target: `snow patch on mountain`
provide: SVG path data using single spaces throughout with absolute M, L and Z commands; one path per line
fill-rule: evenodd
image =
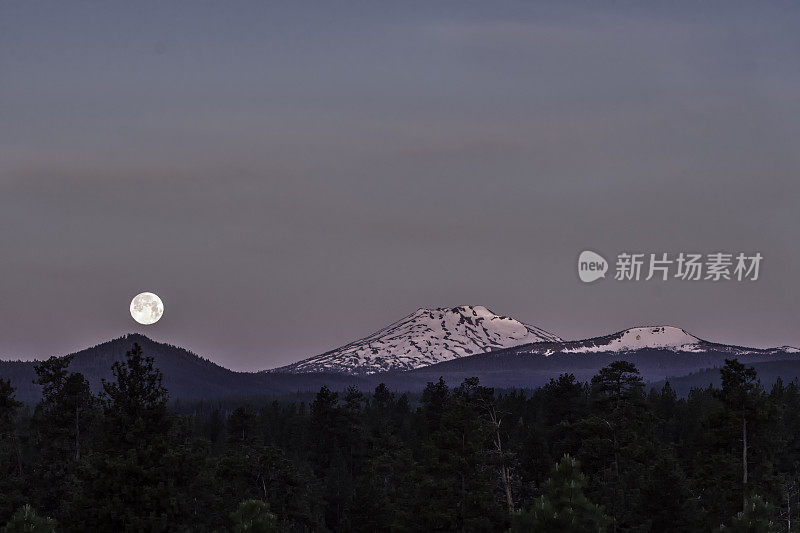
M 668 349 L 687 351 L 694 351 L 703 341 L 679 328 L 671 326 L 633 327 L 609 336 L 568 344 L 562 352 L 567 353 L 617 352 L 638 350 L 647 348 Z
M 459 306 L 461 307 L 431 309 L 421 308 L 404 318 L 371 335 L 326 353 L 277 369 L 272 372 L 306 373 L 311 372 L 339 372 L 358 374 L 370 374 L 391 370 L 408 370 L 458 358 L 519 345 L 540 342 L 564 342 L 561 338 L 537 327 L 525 324 L 509 317 L 498 315 L 483 306 Z

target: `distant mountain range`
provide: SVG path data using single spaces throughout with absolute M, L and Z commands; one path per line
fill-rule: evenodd
M 677 353 L 745 355 L 780 356 L 798 353 L 798 349 L 788 346 L 766 349 L 739 347 L 710 342 L 698 338 L 677 327 L 669 326 L 636 327 L 605 336 L 575 341 L 565 341 L 556 335 L 506 316 L 497 315 L 483 306 L 461 306 L 452 308 L 420 309 L 404 318 L 368 336 L 331 351 L 267 372 L 300 373 L 334 372 L 355 375 L 365 375 L 402 370 L 416 370 L 451 361 L 471 358 L 483 353 L 540 355 L 549 356 L 556 354 L 634 354 L 643 350 L 663 350 Z
M 770 356 L 800 353 L 799 349 L 789 346 L 770 348 L 751 348 L 705 341 L 694 336 L 682 329 L 672 326 L 651 326 L 632 328 L 605 336 L 575 341 L 543 342 L 513 347 L 515 353 L 537 354 L 547 356 L 558 353 L 567 354 L 633 353 L 645 350 L 660 350 L 678 353 L 724 353 L 730 357 L 744 355 L 757 355 Z
M 587 380 L 601 368 L 614 360 L 625 359 L 635 363 L 646 381 L 682 378 L 681 383 L 702 384 L 719 372 L 708 370 L 722 365 L 725 358 L 735 357 L 744 362 L 764 365 L 774 361 L 765 377 L 771 380 L 780 375 L 787 381 L 800 375 L 800 350 L 787 346 L 765 349 L 741 347 L 705 341 L 673 326 L 638 327 L 591 339 L 566 341 L 551 333 L 508 317 L 497 315 L 482 306 L 463 306 L 453 308 L 421 309 L 369 336 L 332 351 L 283 367 L 261 372 L 237 372 L 229 370 L 180 347 L 157 342 L 138 334 L 127 335 L 78 352 L 74 356 L 71 369 L 85 375 L 96 392 L 100 390 L 103 379 L 111 379 L 111 364 L 121 360 L 134 343 L 138 343 L 146 355 L 153 356 L 172 398 L 185 400 L 274 396 L 316 391 L 323 385 L 339 390 L 353 384 L 365 391 L 382 382 L 395 390 L 420 391 L 427 382 L 443 377 L 451 386 L 460 383 L 464 378 L 478 376 L 484 385 L 502 388 L 534 388 L 565 372 L 574 373 L 579 380 Z M 11 379 L 20 400 L 35 401 L 40 395 L 39 385 L 33 384 L 35 362 L 0 361 L 0 378 Z

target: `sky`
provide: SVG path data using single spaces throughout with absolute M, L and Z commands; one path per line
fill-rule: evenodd
M 800 61 L 800 5 L 795 3 L 677 2 L 50 2 L 0 2 L 0 359 L 32 359 L 67 353 L 134 331 L 181 346 L 235 370 L 259 370 L 293 362 L 360 338 L 422 307 L 481 305 L 573 340 L 642 325 L 673 324 L 707 340 L 752 346 L 800 345 Z M 757 282 L 616 281 L 610 276 L 590 284 L 579 281 L 575 261 L 582 250 L 596 250 L 612 263 L 619 252 L 760 252 L 764 257 Z M 156 292 L 166 304 L 163 318 L 152 326 L 137 325 L 127 311 L 131 298 L 142 290 Z

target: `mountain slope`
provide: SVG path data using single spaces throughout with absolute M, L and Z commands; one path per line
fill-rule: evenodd
M 569 353 L 618 352 L 637 350 L 645 348 L 688 349 L 699 346 L 703 341 L 680 328 L 669 326 L 654 326 L 650 327 L 637 327 L 618 332 L 614 334 L 594 339 L 565 343 L 564 352 Z
M 756 370 L 758 378 L 768 391 L 775 382 L 780 378 L 785 386 L 790 382 L 800 380 L 800 360 L 795 353 L 794 358 L 764 361 L 752 360 L 746 362 Z M 713 368 L 708 368 L 682 376 L 669 378 L 670 386 L 681 396 L 686 396 L 692 388 L 702 388 L 712 385 L 721 387 L 721 376 L 719 370 L 720 364 Z M 665 385 L 665 379 L 651 383 L 653 387 L 659 390 Z
M 508 317 L 497 315 L 482 306 L 462 306 L 453 308 L 421 309 L 371 335 L 336 349 L 296 363 L 270 371 L 297 373 L 330 372 L 357 374 L 370 374 L 392 370 L 407 370 L 512 346 L 536 342 L 563 342 L 558 336 Z
M 292 393 L 300 391 L 317 391 L 323 384 L 335 388 L 343 388 L 352 384 L 361 386 L 361 380 L 352 376 L 322 374 L 308 375 L 249 373 L 229 370 L 180 347 L 154 341 L 140 334 L 129 334 L 75 353 L 69 371 L 82 373 L 88 380 L 95 394 L 101 390 L 103 380 L 113 380 L 111 367 L 114 362 L 124 360 L 126 352 L 136 343 L 140 345 L 145 356 L 152 356 L 156 367 L 164 374 L 164 384 L 171 398 L 184 400 L 235 397 L 250 397 Z M 0 378 L 11 380 L 13 386 L 17 389 L 15 395 L 18 400 L 29 402 L 37 401 L 41 395 L 41 387 L 32 383 L 36 377 L 34 367 L 37 361 L 0 361 Z
M 592 354 L 637 352 L 644 349 L 663 350 L 686 354 L 694 353 L 699 354 L 709 352 L 726 354 L 730 357 L 741 355 L 762 355 L 795 354 L 800 352 L 797 348 L 786 346 L 771 348 L 753 348 L 722 344 L 703 340 L 678 327 L 662 325 L 656 326 L 635 327 L 604 336 L 574 341 L 542 342 L 521 345 L 511 348 L 516 353 L 536 354 L 547 356 L 560 353 L 565 354 Z
M 723 345 L 718 350 L 712 346 L 702 352 L 657 348 L 643 348 L 634 350 L 613 352 L 594 352 L 584 355 L 560 352 L 546 354 L 527 351 L 518 347 L 490 352 L 440 363 L 404 372 L 389 372 L 371 376 L 384 382 L 391 388 L 398 390 L 419 390 L 423 383 L 437 381 L 441 376 L 449 385 L 456 385 L 470 377 L 478 377 L 482 385 L 500 388 L 512 388 L 533 389 L 564 373 L 574 374 L 578 380 L 588 381 L 602 368 L 617 360 L 626 360 L 635 364 L 644 380 L 651 382 L 721 367 L 726 359 L 734 357 L 745 364 L 762 363 L 773 361 L 791 361 L 800 364 L 800 353 L 775 350 L 755 350 L 750 352 L 737 348 L 734 354 Z M 774 381 L 775 376 L 771 375 L 767 378 Z M 790 380 L 795 375 L 786 375 Z
M 502 388 L 536 388 L 563 373 L 572 373 L 580 380 L 588 380 L 603 367 L 616 360 L 633 361 L 646 381 L 656 381 L 722 366 L 726 358 L 736 358 L 745 363 L 777 361 L 795 361 L 800 365 L 800 350 L 789 346 L 761 349 L 713 343 L 698 338 L 679 328 L 668 326 L 650 326 L 633 328 L 605 336 L 576 341 L 540 342 L 517 346 L 422 367 L 406 372 L 390 372 L 379 376 L 389 385 L 399 389 L 418 387 L 420 382 L 435 381 L 441 376 L 449 383 L 459 383 L 465 378 L 477 376 L 484 385 Z

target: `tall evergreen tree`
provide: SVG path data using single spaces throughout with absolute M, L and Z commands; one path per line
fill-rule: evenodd
M 72 489 L 77 465 L 86 450 L 89 439 L 88 429 L 94 416 L 95 399 L 90 390 L 89 384 L 82 374 L 70 372 L 68 368 L 74 356 L 52 357 L 35 366 L 37 377 L 36 383 L 42 386 L 42 399 L 37 405 L 31 425 L 31 446 L 37 451 L 33 456 L 30 475 L 32 488 L 31 499 L 35 507 L 49 515 L 54 515 L 63 520 L 64 511 L 61 507 L 68 499 L 67 491 Z
M 639 438 L 646 410 L 643 382 L 635 365 L 626 361 L 616 361 L 601 369 L 591 380 L 591 414 L 580 423 L 584 438 L 580 453 L 589 468 L 596 483 L 589 496 L 605 506 L 612 519 L 611 529 L 615 532 L 621 530 L 635 530 L 641 518 L 635 513 L 639 502 L 639 481 L 644 475 L 644 458 L 647 452 L 644 441 Z
M 57 530 L 58 521 L 40 516 L 31 506 L 26 504 L 19 509 L 10 519 L 6 525 L 0 531 L 0 533 L 55 533 Z
M 431 427 L 436 427 L 423 450 L 423 457 L 416 473 L 417 493 L 413 508 L 414 528 L 460 531 L 492 531 L 507 524 L 508 518 L 503 501 L 497 498 L 496 472 L 490 459 L 492 429 L 485 415 L 485 407 L 494 390 L 479 386 L 478 378 L 468 378 L 449 395 L 442 386 L 442 382 L 429 386 L 428 394 L 423 394 L 422 410 Z M 439 417 L 437 410 L 443 402 L 444 408 Z M 434 421 L 439 418 L 438 425 Z
M 23 466 L 19 438 L 17 434 L 16 421 L 17 413 L 22 403 L 16 400 L 14 395 L 15 389 L 8 380 L 0 379 L 0 523 L 4 523 L 11 515 L 25 500 L 23 492 L 24 478 Z
M 197 496 L 205 493 L 196 484 L 199 473 L 203 471 L 204 450 L 191 447 L 186 425 L 177 423 L 167 407 L 168 394 L 162 383 L 162 374 L 154 365 L 153 357 L 145 357 L 139 345 L 135 343 L 123 362 L 115 362 L 112 367 L 114 381 L 104 383 L 100 399 L 103 413 L 94 442 L 95 449 L 80 474 L 80 481 L 72 507 L 72 527 L 79 530 L 118 530 L 161 531 L 184 528 L 212 509 Z
M 245 500 L 239 505 L 236 511 L 231 514 L 233 525 L 233 531 L 236 533 L 274 533 L 278 531 L 278 521 L 275 515 L 270 510 L 270 506 L 265 502 L 258 500 Z
M 638 511 L 639 520 L 653 533 L 666 533 L 676 531 L 687 533 L 705 531 L 703 511 L 698 504 L 682 467 L 670 448 L 659 448 L 648 462 L 645 477 L 640 480 L 638 488 L 641 492 L 640 505 Z
M 532 508 L 515 516 L 512 523 L 511 531 L 515 533 L 547 533 L 551 532 L 578 533 L 603 533 L 611 521 L 601 507 L 590 502 L 585 495 L 586 478 L 580 471 L 580 463 L 566 454 L 554 467 L 549 478 L 543 485 L 542 494 L 535 502 Z
M 778 533 L 785 530 L 775 522 L 775 511 L 773 506 L 767 503 L 758 495 L 749 498 L 744 510 L 740 512 L 731 520 L 730 525 L 724 525 L 719 528 L 719 533 Z
M 728 415 L 738 422 L 739 430 L 740 450 L 742 507 L 746 510 L 749 493 L 749 476 L 748 453 L 749 449 L 748 436 L 752 444 L 753 426 L 761 413 L 763 390 L 757 377 L 756 371 L 751 367 L 747 367 L 735 359 L 726 359 L 724 367 L 720 370 L 722 382 L 722 387 L 716 396 L 722 401 Z
M 311 440 L 311 459 L 314 471 L 322 486 L 325 503 L 325 524 L 330 528 L 336 530 L 341 528 L 346 518 L 346 511 L 349 506 L 354 482 L 349 458 L 350 448 L 350 439 L 349 428 L 345 411 L 339 404 L 339 394 L 332 391 L 326 386 L 322 386 L 311 406 L 309 419 Z
M 251 405 L 246 405 L 235 408 L 228 418 L 226 425 L 228 442 L 235 445 L 253 445 L 261 442 L 257 426 L 258 422 L 255 410 Z
M 401 439 L 402 424 L 395 421 L 399 412 L 408 417 L 407 398 L 403 397 L 398 401 L 384 384 L 379 384 L 375 389 L 365 413 L 365 419 L 372 429 L 366 435 L 366 451 L 365 464 L 355 483 L 352 502 L 348 515 L 347 531 L 359 532 L 386 531 L 402 529 L 402 524 L 407 523 L 409 516 L 406 508 L 410 505 L 412 488 L 410 481 L 410 474 L 413 463 L 412 452 Z
M 219 460 L 217 467 L 215 488 L 219 498 L 217 503 L 222 509 L 233 510 L 242 498 L 263 503 L 268 503 L 275 512 L 281 525 L 288 530 L 313 530 L 321 527 L 319 506 L 313 501 L 316 494 L 311 493 L 309 479 L 296 469 L 295 465 L 285 457 L 283 451 L 274 446 L 266 446 L 245 441 L 229 443 L 227 451 Z

